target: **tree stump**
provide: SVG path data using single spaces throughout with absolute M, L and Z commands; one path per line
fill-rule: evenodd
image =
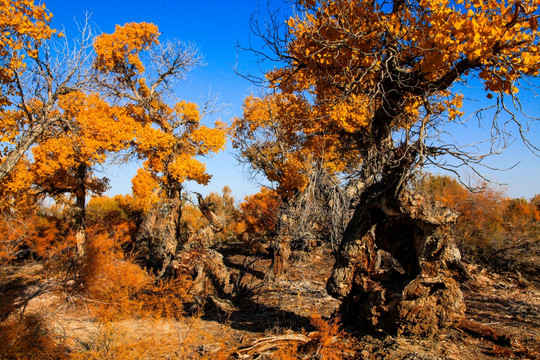
M 272 262 L 268 271 L 265 278 L 269 280 L 279 279 L 284 277 L 288 269 L 288 261 L 291 253 L 290 242 L 290 236 L 286 235 L 282 235 L 277 239 L 274 240 L 272 248 Z

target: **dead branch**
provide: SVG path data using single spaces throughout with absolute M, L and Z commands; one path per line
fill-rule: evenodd
M 287 346 L 287 345 L 292 346 L 305 345 L 311 341 L 313 341 L 311 337 L 301 334 L 283 334 L 285 335 L 280 335 L 263 338 L 254 341 L 253 345 L 246 347 L 241 348 L 237 351 L 236 356 L 240 358 L 251 358 L 255 355 L 260 355 L 273 350 Z

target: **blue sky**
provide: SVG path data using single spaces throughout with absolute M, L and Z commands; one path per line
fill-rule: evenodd
M 251 93 L 258 91 L 251 83 L 235 74 L 234 67 L 238 57 L 239 70 L 244 73 L 258 73 L 254 57 L 245 52 L 237 53 L 237 42 L 247 46 L 249 39 L 249 19 L 258 9 L 258 0 L 213 1 L 159 0 L 152 1 L 130 0 L 109 1 L 99 0 L 49 0 L 44 2 L 54 16 L 52 26 L 58 28 L 65 27 L 68 38 L 76 35 L 74 19 L 83 20 L 85 11 L 92 13 L 91 20 L 101 32 L 112 33 L 116 24 L 122 25 L 128 22 L 152 22 L 160 28 L 162 41 L 175 39 L 194 44 L 204 57 L 205 66 L 196 69 L 188 75 L 187 80 L 178 84 L 176 94 L 180 98 L 201 104 L 211 96 L 218 96 L 224 111 L 207 120 L 210 124 L 218 117 L 228 122 L 235 116 L 240 116 L 242 100 Z M 495 181 L 508 184 L 506 188 L 508 196 L 529 198 L 540 191 L 540 158 L 533 155 L 517 140 L 503 155 L 491 158 L 486 163 L 493 167 L 508 168 L 519 162 L 512 170 L 501 172 L 483 171 L 486 176 Z M 242 166 L 238 164 L 234 156 L 234 151 L 229 145 L 225 151 L 207 160 L 207 170 L 213 177 L 210 184 L 204 188 L 192 183 L 186 183 L 187 190 L 205 193 L 219 191 L 226 185 L 232 188 L 234 197 L 240 201 L 247 195 L 258 191 L 259 185 L 249 181 Z M 131 188 L 131 178 L 138 168 L 135 163 L 105 170 L 113 185 L 108 194 L 129 193 Z M 474 122 L 467 127 L 457 127 L 453 132 L 454 138 L 464 143 L 489 134 L 489 126 L 479 130 Z M 528 112 L 534 116 L 540 117 L 540 97 L 527 96 L 524 101 Z M 528 137 L 540 146 L 540 125 L 537 121 Z M 287 6 L 285 1 L 274 0 L 271 7 Z M 262 0 L 261 15 L 265 15 L 266 0 Z M 470 109 L 484 104 L 476 103 L 466 108 Z M 470 89 L 467 93 L 476 94 L 478 89 Z

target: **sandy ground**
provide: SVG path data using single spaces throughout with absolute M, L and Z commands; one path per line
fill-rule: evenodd
M 325 283 L 330 274 L 333 261 L 329 254 L 320 250 L 294 260 L 285 280 L 261 283 L 270 264 L 270 259 L 250 257 L 253 264 L 246 272 L 244 283 L 253 288 L 256 295 L 237 304 L 237 310 L 230 313 L 212 311 L 184 317 L 180 320 L 143 318 L 123 320 L 105 324 L 98 322 L 81 302 L 75 303 L 58 290 L 58 282 L 45 278 L 42 264 L 31 262 L 3 268 L 0 281 L 0 302 L 3 319 L 9 312 L 13 318 L 24 308 L 25 313 L 38 313 L 45 319 L 54 333 L 54 339 L 62 343 L 70 354 L 120 352 L 119 348 L 145 349 L 145 355 L 140 358 L 170 359 L 207 357 L 216 359 L 220 353 L 226 358 L 242 347 L 248 346 L 258 339 L 286 334 L 307 334 L 315 329 L 310 318 L 315 314 L 328 319 L 336 309 L 339 302 L 326 294 Z M 406 338 L 381 334 L 367 334 L 350 329 L 350 340 L 354 349 L 354 359 L 472 359 L 477 360 L 486 359 L 537 358 L 540 350 L 540 292 L 534 282 L 518 281 L 517 276 L 490 273 L 478 266 L 468 265 L 474 279 L 462 285 L 467 305 L 467 318 L 488 325 L 498 332 L 509 336 L 512 342 L 503 346 L 457 329 L 450 329 L 431 339 Z M 225 262 L 232 273 L 238 273 L 246 259 L 244 255 L 230 251 L 224 253 Z M 306 354 L 305 358 L 318 358 L 315 354 Z M 273 358 L 270 352 L 260 358 Z

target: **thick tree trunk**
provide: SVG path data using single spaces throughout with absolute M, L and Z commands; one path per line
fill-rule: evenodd
M 137 250 L 146 263 L 147 267 L 159 277 L 163 276 L 166 269 L 174 258 L 181 238 L 181 199 L 179 190 L 175 195 L 168 199 L 161 202 L 146 214 L 139 229 L 136 241 Z
M 332 275 L 327 284 L 328 293 L 341 300 L 342 321 L 353 323 L 367 329 L 414 335 L 431 335 L 440 328 L 448 326 L 464 312 L 465 306 L 462 293 L 455 278 L 463 272 L 459 252 L 452 238 L 448 236 L 447 225 L 455 220 L 457 215 L 450 210 L 434 204 L 426 203 L 422 197 L 409 192 L 403 192 L 396 200 L 393 196 L 393 186 L 385 189 L 378 183 L 365 189 L 354 215 L 346 230 L 338 251 Z
M 434 334 L 441 328 L 448 327 L 465 312 L 465 306 L 462 293 L 456 279 L 467 274 L 461 262 L 460 252 L 448 232 L 448 227 L 457 217 L 456 213 L 437 204 L 427 202 L 423 197 L 405 189 L 404 182 L 421 149 L 421 144 L 404 144 L 397 148 L 393 146 L 389 130 L 381 127 L 381 136 L 374 136 L 373 146 L 367 146 L 361 176 L 364 184 L 356 210 L 345 231 L 337 253 L 332 275 L 327 284 L 328 293 L 341 300 L 342 320 L 369 329 L 387 332 L 424 336 Z
M 187 234 L 187 229 L 183 228 L 181 221 L 181 208 L 182 204 L 180 191 L 171 192 L 169 194 L 169 199 L 160 203 L 145 216 L 139 230 L 136 243 L 137 249 L 149 268 L 159 278 L 168 279 L 187 274 L 193 279 L 193 285 L 190 290 L 190 294 L 204 303 L 208 296 L 214 296 L 213 301 L 217 301 L 215 296 L 228 298 L 232 297 L 233 287 L 228 269 L 224 264 L 222 255 L 209 248 L 210 244 L 200 241 L 199 234 Z M 209 220 L 208 230 L 215 233 L 222 230 L 223 226 L 217 217 L 201 199 L 200 205 L 204 207 L 203 213 Z
M 87 244 L 86 233 L 86 185 L 87 165 L 82 164 L 77 167 L 77 175 L 76 182 L 77 188 L 75 193 L 76 197 L 75 210 L 75 236 L 77 251 L 77 256 L 81 257 L 85 256 Z

